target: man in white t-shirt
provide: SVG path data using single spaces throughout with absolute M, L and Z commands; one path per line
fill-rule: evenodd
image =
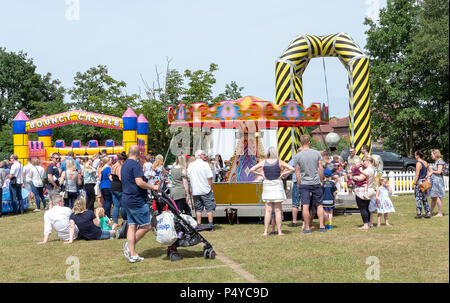
M 17 215 L 18 213 L 23 214 L 24 212 L 24 205 L 22 196 L 23 174 L 23 167 L 20 161 L 18 161 L 18 156 L 14 154 L 10 156 L 10 161 L 13 163 L 11 167 L 10 174 L 7 176 L 10 180 L 10 191 L 11 199 L 13 207 L 13 210 Z
M 213 174 L 210 165 L 206 161 L 207 157 L 203 150 L 199 150 L 195 152 L 196 160 L 189 165 L 187 169 L 187 174 L 191 184 L 191 192 L 193 197 L 196 214 L 197 223 L 201 225 L 201 218 L 203 209 L 206 209 L 209 225 L 214 230 L 213 217 L 213 212 L 215 211 L 216 203 L 212 187 L 212 182 Z
M 71 209 L 67 207 L 64 207 L 64 198 L 60 195 L 54 195 L 51 199 L 49 206 L 49 210 L 45 212 L 44 217 L 44 238 L 42 242 L 38 242 L 37 244 L 43 244 L 47 243 L 53 229 L 55 229 L 59 239 L 62 241 L 68 241 L 70 238 L 70 222 L 69 218 L 72 213 Z M 78 235 L 78 230 L 75 226 L 74 238 L 72 239 L 76 239 Z

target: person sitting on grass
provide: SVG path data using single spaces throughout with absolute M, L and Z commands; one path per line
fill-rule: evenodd
M 78 227 L 78 231 L 79 238 L 87 240 L 104 240 L 109 239 L 115 237 L 115 230 L 108 230 L 102 231 L 100 227 L 99 209 L 97 208 L 95 213 L 91 210 L 86 210 L 86 202 L 84 198 L 78 198 L 74 203 L 73 212 L 70 216 L 70 237 L 68 241 L 63 243 L 68 244 L 73 243 L 74 237 L 73 238 L 74 232 Z
M 58 194 L 51 196 L 49 206 L 49 210 L 46 211 L 44 215 L 44 237 L 43 241 L 36 243 L 40 245 L 47 243 L 51 234 L 53 228 L 55 230 L 59 239 L 62 241 L 67 241 L 71 239 L 76 239 L 78 235 L 78 229 L 75 227 L 71 235 L 70 223 L 69 219 L 72 213 L 71 209 L 64 206 L 64 200 L 62 196 Z
M 102 208 L 100 207 L 96 209 L 96 211 L 98 214 L 100 220 L 100 224 L 99 226 L 102 231 L 109 231 L 115 229 L 111 226 L 113 226 L 112 220 L 105 215 L 105 210 Z

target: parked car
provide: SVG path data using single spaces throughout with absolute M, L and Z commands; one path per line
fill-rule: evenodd
M 397 153 L 389 150 L 372 150 L 372 154 L 379 155 L 383 161 L 384 166 L 383 169 L 385 171 L 391 171 L 395 170 L 399 171 L 414 171 L 416 166 L 417 160 L 412 158 L 404 157 Z M 341 154 L 343 161 L 346 161 L 349 155 L 349 149 L 344 149 Z

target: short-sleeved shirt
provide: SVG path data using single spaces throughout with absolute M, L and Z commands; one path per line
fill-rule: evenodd
M 189 177 L 192 189 L 192 195 L 196 196 L 197 195 L 204 195 L 208 194 L 211 190 L 208 179 L 213 177 L 213 174 L 211 168 L 208 163 L 200 159 L 197 159 L 188 166 L 187 173 L 188 177 Z
M 28 164 L 23 167 L 23 173 L 25 177 L 25 182 L 30 183 L 32 182 L 32 180 L 30 176 L 30 172 L 33 167 L 34 166 L 30 163 L 26 163 Z
M 122 202 L 125 207 L 132 208 L 142 207 L 146 203 L 147 199 L 147 191 L 139 187 L 136 183 L 135 178 L 143 178 L 143 170 L 140 164 L 136 161 L 132 159 L 127 159 L 123 164 L 121 170 L 122 194 Z
M 47 172 L 46 170 L 47 175 L 51 175 L 51 179 L 52 177 L 54 181 L 59 187 L 59 182 L 58 180 L 60 177 L 59 171 L 57 166 L 52 164 L 49 164 L 47 167 Z M 53 190 L 53 185 L 49 181 L 47 185 L 47 189 Z
M 317 151 L 313 149 L 306 149 L 301 151 L 296 155 L 294 159 L 294 163 L 300 167 L 300 174 L 301 184 L 306 185 L 313 185 L 320 184 L 321 180 L 320 181 L 319 168 L 319 163 L 322 159 L 321 154 Z
M 105 167 L 101 172 L 101 176 L 99 188 L 101 189 L 110 188 L 111 186 L 111 182 L 109 178 L 109 176 L 111 173 L 111 167 Z
M 11 167 L 10 174 L 14 175 L 16 178 L 16 184 L 23 184 L 23 167 L 20 162 L 21 161 L 16 161 Z
M 323 183 L 323 200 L 328 201 L 334 201 L 334 194 L 337 190 L 337 188 L 334 182 L 330 180 L 325 180 Z
M 87 210 L 82 213 L 78 214 L 71 213 L 70 220 L 74 221 L 78 229 L 78 234 L 80 238 L 87 240 L 99 240 L 103 231 L 97 226 L 92 222 L 96 217 L 92 210 Z
M 108 218 L 104 216 L 105 217 L 100 218 L 100 222 L 99 226 L 101 230 L 112 230 L 112 227 L 108 225 L 109 220 Z

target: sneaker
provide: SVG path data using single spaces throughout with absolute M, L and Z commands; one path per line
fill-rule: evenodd
M 130 256 L 129 261 L 131 263 L 136 263 L 144 260 L 144 258 L 139 256 L 137 253 L 135 256 Z
M 432 217 L 430 216 L 432 215 L 428 214 L 423 217 L 429 219 Z
M 42 210 L 38 209 L 34 209 L 33 212 L 40 212 Z
M 215 225 L 211 223 L 207 226 L 212 229 L 211 230 L 211 231 L 215 231 Z
M 303 229 L 302 232 L 304 234 L 310 234 L 311 232 L 311 230 L 307 229 L 309 230 Z
M 417 219 L 421 219 L 422 217 L 422 215 L 417 215 L 413 218 Z
M 319 232 L 323 232 L 321 233 L 326 232 L 327 232 L 327 229 L 325 228 L 319 228 Z
M 292 222 L 288 224 L 288 227 L 296 227 L 299 225 L 296 223 Z
M 130 252 L 129 250 L 127 241 L 126 240 L 123 244 L 123 250 L 124 256 L 128 259 L 130 259 Z

